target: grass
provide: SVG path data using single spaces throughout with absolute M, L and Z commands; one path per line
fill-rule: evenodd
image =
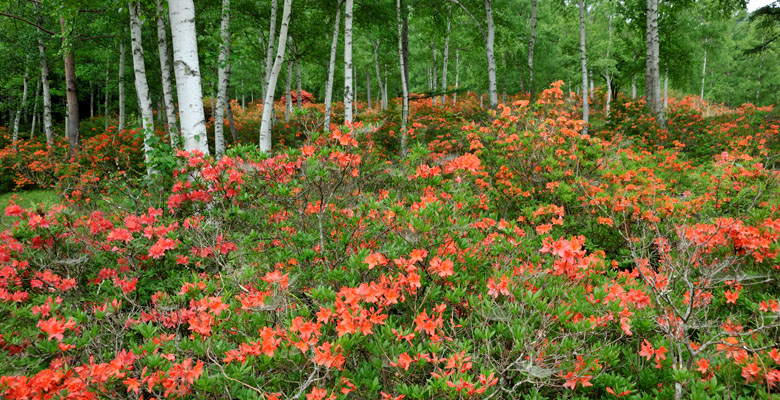
M 40 204 L 50 205 L 59 202 L 59 197 L 55 190 L 47 190 L 38 189 L 34 190 L 30 190 L 17 192 L 9 192 L 0 194 L 0 231 L 11 227 L 10 218 L 6 217 L 3 211 L 10 201 L 13 196 L 17 196 L 14 201 L 21 206 L 25 208 Z

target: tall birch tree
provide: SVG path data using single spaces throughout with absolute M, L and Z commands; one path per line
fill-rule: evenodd
M 284 58 L 288 33 L 292 0 L 284 0 L 283 13 L 278 46 L 276 55 L 263 102 L 263 111 L 259 138 L 260 148 L 260 152 L 270 152 L 272 144 L 271 119 L 274 111 L 273 102 L 275 89 Z M 272 42 L 275 38 L 269 38 Z

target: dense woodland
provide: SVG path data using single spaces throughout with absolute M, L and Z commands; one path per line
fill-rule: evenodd
M 780 120 L 776 109 L 780 87 L 780 2 L 750 9 L 740 0 L 393 0 L 107 0 L 0 0 L 0 279 L 0 397 L 10 399 L 494 399 L 615 398 L 640 399 L 777 398 L 780 394 Z

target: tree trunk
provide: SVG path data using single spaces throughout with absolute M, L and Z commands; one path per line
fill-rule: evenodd
M 246 100 L 244 88 L 244 83 L 242 79 L 241 86 L 241 98 L 242 104 L 241 102 L 242 110 L 243 111 L 244 111 L 246 107 Z
M 193 0 L 169 0 L 169 16 L 172 34 L 174 68 L 179 104 L 181 134 L 185 152 L 197 150 L 205 155 L 209 155 L 206 127 L 198 54 L 197 37 L 195 22 L 195 12 Z
M 13 134 L 12 141 L 14 144 L 14 148 L 17 149 L 18 147 L 17 143 L 18 138 L 20 121 L 23 109 L 25 109 L 27 100 L 28 90 L 29 73 L 27 64 L 25 66 L 25 70 L 23 78 L 23 94 L 21 102 L 18 107 L 16 111 L 16 115 L 14 121 Z
M 53 130 L 51 112 L 51 96 L 50 87 L 48 79 L 48 63 L 46 57 L 46 53 L 45 44 L 43 38 L 39 36 L 38 41 L 39 51 L 41 59 L 40 61 L 41 67 L 41 81 L 43 94 L 43 98 L 42 102 L 43 106 L 42 113 L 42 117 L 43 127 L 46 138 L 46 142 L 49 147 L 53 144 Z
M 637 95 L 636 76 L 634 75 L 632 79 L 632 100 L 636 100 Z
M 232 138 L 234 144 L 238 144 L 239 140 L 237 132 L 237 128 L 234 119 L 232 109 L 232 102 L 229 100 L 226 105 L 225 109 L 229 124 Z
M 286 84 L 285 87 L 285 120 L 288 124 L 290 122 L 292 109 L 291 86 L 293 68 L 293 64 L 291 60 L 287 60 Z
M 353 71 L 352 48 L 353 44 L 352 33 L 353 7 L 353 0 L 346 0 L 345 5 L 345 31 L 344 35 L 345 39 L 344 54 L 344 112 L 345 114 L 344 119 L 345 123 L 352 123 L 353 119 L 353 98 L 354 94 L 353 75 Z
M 612 93 L 612 85 L 610 72 L 608 66 L 605 73 L 607 88 L 607 94 L 605 115 L 609 118 L 610 112 Z M 610 58 L 611 47 L 612 29 L 612 17 L 611 12 L 608 18 L 608 41 L 606 57 L 608 61 Z
M 300 111 L 302 107 L 302 83 L 300 63 L 300 57 L 296 53 L 295 63 L 296 73 L 297 87 L 296 108 Z
M 151 163 L 151 156 L 152 148 L 150 142 L 154 134 L 154 117 L 151 99 L 145 70 L 141 23 L 140 16 L 140 0 L 130 0 L 129 4 L 131 43 L 131 49 L 134 69 L 136 93 L 139 102 L 142 120 L 144 143 L 144 158 L 147 169 L 147 174 L 151 176 L 154 172 Z
M 374 56 L 376 73 L 376 77 L 380 91 L 381 95 L 381 110 L 386 110 L 387 108 L 386 95 L 385 90 L 382 84 L 379 61 L 379 55 L 378 53 L 381 40 L 377 39 L 374 45 Z
M 68 44 L 67 36 L 69 36 L 69 29 L 67 29 L 65 19 L 61 17 L 60 24 L 63 35 L 64 57 L 64 64 L 67 92 L 68 116 L 68 124 L 67 135 L 70 146 L 70 151 L 71 155 L 79 150 L 80 143 L 79 137 L 80 127 L 80 121 L 76 75 L 75 70 L 75 61 L 72 46 Z
M 121 37 L 120 49 L 119 68 L 118 75 L 119 73 L 118 86 L 119 105 L 118 116 L 118 126 L 117 128 L 119 132 L 123 131 L 125 128 L 125 121 L 126 117 L 125 110 L 125 103 L 124 80 L 124 72 L 125 60 L 126 46 L 124 41 Z
M 156 0 L 156 8 L 157 14 L 156 19 L 158 43 L 158 49 L 161 73 L 161 78 L 165 113 L 167 124 L 166 130 L 169 135 L 169 139 L 172 146 L 177 146 L 178 138 L 178 133 L 171 78 L 171 69 L 169 59 L 167 34 L 164 10 L 162 0 Z
M 109 84 L 109 62 L 107 59 L 106 68 L 106 73 L 104 91 L 104 131 L 108 133 L 109 121 L 109 114 L 108 110 L 109 104 L 109 92 L 108 88 Z
M 220 30 L 221 40 L 218 61 L 218 87 L 215 122 L 214 128 L 215 136 L 215 153 L 216 157 L 221 157 L 225 151 L 224 124 L 225 108 L 229 106 L 228 91 L 230 79 L 231 67 L 231 58 L 230 7 L 230 0 L 222 0 L 222 18 Z
M 330 54 L 328 74 L 326 85 L 325 100 L 324 131 L 329 133 L 330 129 L 330 125 L 332 109 L 332 98 L 335 70 L 336 58 L 336 54 L 338 42 L 339 31 L 341 12 L 341 1 L 338 2 L 337 7 L 333 33 Z
M 459 49 L 456 49 L 456 67 L 455 88 L 455 92 L 453 95 L 453 105 L 456 105 L 459 86 Z
M 707 56 L 707 52 L 705 48 L 704 53 L 703 63 L 702 72 L 702 76 L 700 97 L 703 101 L 704 99 L 704 94 L 705 84 L 706 72 Z
M 442 92 L 440 104 L 440 108 L 443 108 L 445 106 L 447 99 L 447 89 L 448 91 L 447 80 L 448 63 L 449 55 L 449 46 L 451 26 L 451 10 L 448 5 L 447 27 L 445 39 L 443 58 L 442 83 L 441 82 Z
M 388 103 L 388 77 L 387 68 L 385 68 L 385 72 L 383 89 L 382 96 L 383 109 L 387 111 Z
M 668 85 L 669 81 L 668 72 L 668 66 L 665 70 L 664 85 L 664 94 L 663 105 L 663 109 L 666 110 L 668 105 Z
M 90 119 L 93 119 L 94 117 L 94 86 L 91 81 L 90 84 Z
M 663 119 L 661 100 L 660 83 L 659 58 L 658 16 L 658 0 L 647 0 L 647 47 L 646 51 L 647 55 L 646 60 L 646 79 L 647 104 L 660 123 L 661 128 L 665 125 Z
M 432 107 L 436 107 L 436 103 L 437 99 L 436 93 L 438 89 L 437 74 L 437 48 L 435 40 L 432 47 L 432 68 L 431 70 L 432 74 L 431 78 L 432 86 Z
M 530 20 L 531 30 L 528 51 L 529 84 L 530 100 L 533 103 L 535 96 L 535 86 L 534 63 L 534 49 L 536 38 L 537 12 L 537 0 L 532 0 L 531 3 L 531 22 Z
M 366 91 L 367 105 L 369 109 L 374 108 L 372 107 L 371 94 L 371 86 L 370 71 L 368 68 L 366 71 L 366 77 L 367 87 Z
M 489 91 L 490 107 L 494 109 L 498 106 L 498 101 L 496 75 L 496 65 L 494 53 L 494 48 L 495 28 L 492 10 L 492 0 L 483 0 L 486 14 L 487 30 L 487 35 L 485 40 L 486 44 L 486 52 L 488 67 Z
M 271 0 L 271 8 L 270 23 L 267 50 L 266 49 L 265 69 L 264 80 L 263 78 L 262 87 L 263 92 L 261 96 L 264 100 L 266 91 L 267 92 L 274 61 L 274 47 L 276 39 L 277 5 L 277 0 Z
M 402 158 L 407 154 L 407 134 L 406 129 L 408 114 L 409 95 L 408 91 L 406 71 L 406 66 L 404 58 L 403 27 L 403 22 L 401 16 L 401 0 L 396 0 L 397 22 L 398 34 L 399 40 L 398 44 L 400 69 L 401 75 L 403 101 L 402 105 L 401 126 L 400 131 L 401 135 L 400 142 L 400 152 Z
M 580 32 L 580 44 L 582 76 L 582 99 L 583 117 L 584 123 L 582 131 L 583 134 L 587 134 L 588 130 L 589 113 L 588 92 L 588 75 L 586 53 L 586 42 L 585 19 L 584 13 L 585 9 L 584 0 L 579 0 Z
M 41 82 L 39 79 L 36 85 L 36 90 L 34 98 L 32 114 L 31 126 L 30 133 L 30 139 L 33 139 L 35 134 L 38 104 L 38 100 L 40 95 L 41 87 Z
M 403 12 L 403 28 L 402 32 L 403 44 L 403 51 L 404 73 L 401 75 L 403 76 L 408 91 L 410 87 L 409 62 L 409 48 L 408 25 L 408 6 L 404 5 Z
M 274 111 L 273 102 L 275 89 L 279 74 L 283 63 L 288 33 L 291 6 L 292 0 L 284 0 L 284 6 L 281 27 L 279 37 L 279 43 L 276 56 L 271 73 L 266 93 L 265 92 L 264 103 L 260 133 L 260 148 L 261 152 L 269 152 L 272 146 L 271 127 L 271 119 Z M 269 42 L 273 41 L 274 37 L 270 37 Z

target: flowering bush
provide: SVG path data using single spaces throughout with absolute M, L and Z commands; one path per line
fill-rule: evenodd
M 266 155 L 249 146 L 234 146 L 221 160 L 179 150 L 167 189 L 144 193 L 142 185 L 124 191 L 132 208 L 86 200 L 93 193 L 109 192 L 118 199 L 115 181 L 103 177 L 143 174 L 142 157 L 132 152 L 125 158 L 104 143 L 111 137 L 128 146 L 141 146 L 121 133 L 85 140 L 93 151 L 42 170 L 72 169 L 73 178 L 91 187 L 61 206 L 24 208 L 12 201 L 2 209 L 9 227 L 0 236 L 0 386 L 4 398 L 304 398 L 308 399 L 355 398 L 511 398 L 520 392 L 534 398 L 691 397 L 770 395 L 777 393 L 780 376 L 778 349 L 780 218 L 778 173 L 770 158 L 778 141 L 777 127 L 744 109 L 696 124 L 695 133 L 725 124 L 711 140 L 721 152 L 711 156 L 690 153 L 683 141 L 668 144 L 630 125 L 616 124 L 584 136 L 578 112 L 555 83 L 533 103 L 520 96 L 490 112 L 479 110 L 475 96 L 464 96 L 460 106 L 432 109 L 429 98 L 412 102 L 413 144 L 409 156 L 399 161 L 390 142 L 396 124 L 369 110 L 366 123 L 335 127 L 328 133 L 302 129 L 295 146 Z M 42 162 L 61 150 L 58 144 L 38 159 L 25 152 L 4 156 Z M 650 121 L 628 107 L 619 118 Z

